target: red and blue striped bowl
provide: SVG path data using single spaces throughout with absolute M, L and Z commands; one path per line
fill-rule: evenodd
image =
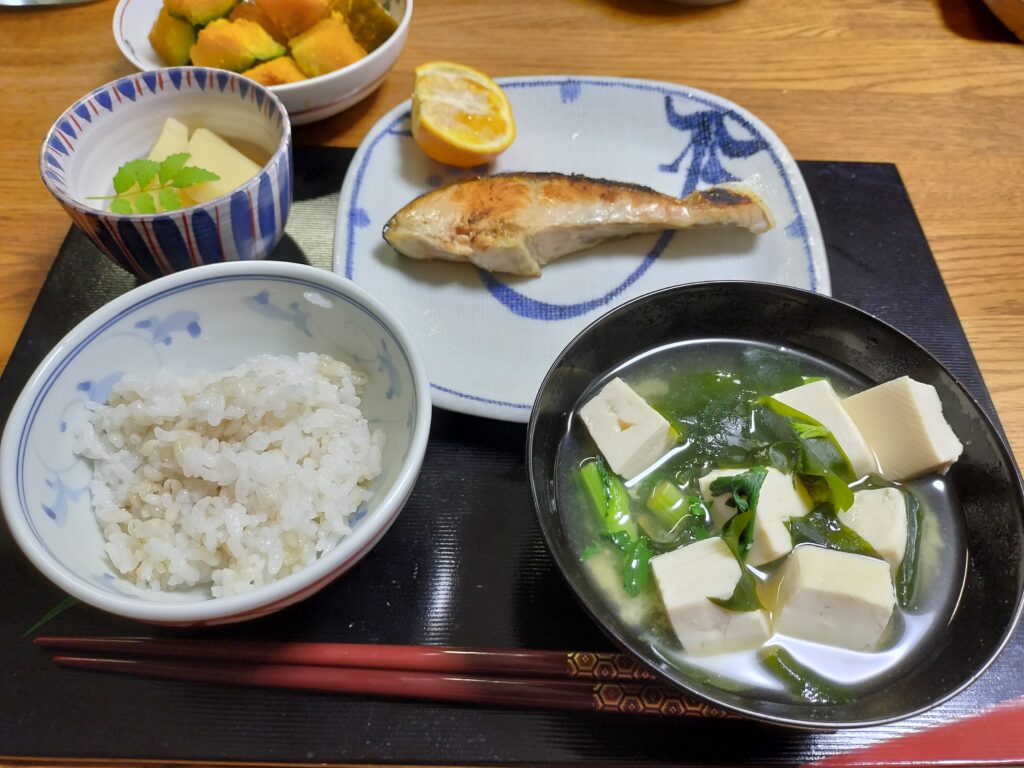
M 240 75 L 220 70 L 192 67 L 159 69 L 127 77 L 102 86 L 78 101 L 57 119 L 43 142 L 39 167 L 44 182 L 72 219 L 111 260 L 146 280 L 204 264 L 266 258 L 283 234 L 292 200 L 293 174 L 291 128 L 285 107 L 269 90 Z M 106 210 L 104 201 L 89 198 L 113 194 L 112 178 L 121 164 L 147 155 L 168 116 L 188 124 L 190 128 L 207 127 L 248 153 L 270 156 L 258 175 L 230 193 L 206 203 L 166 213 L 123 215 Z

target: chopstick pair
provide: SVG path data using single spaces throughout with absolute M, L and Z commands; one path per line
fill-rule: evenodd
M 52 661 L 62 666 L 138 676 L 237 685 L 501 706 L 670 716 L 729 717 L 726 712 L 660 684 L 628 654 L 327 643 L 294 643 L 126 638 L 37 637 L 35 643 L 41 647 L 91 655 L 56 655 Z

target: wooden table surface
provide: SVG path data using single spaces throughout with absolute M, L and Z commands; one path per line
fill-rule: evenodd
M 744 105 L 773 128 L 798 159 L 897 162 L 1015 450 L 1024 451 L 1024 249 L 1018 230 L 1024 215 L 1024 47 L 1002 28 L 980 0 L 745 0 L 713 8 L 686 8 L 655 0 L 417 0 L 410 37 L 396 68 L 379 92 L 341 116 L 295 130 L 297 143 L 355 146 L 378 118 L 410 93 L 414 65 L 443 57 L 476 66 L 494 76 L 533 74 L 603 74 L 667 80 L 709 90 Z M 38 179 L 37 160 L 41 139 L 58 113 L 92 88 L 133 71 L 115 46 L 110 30 L 115 0 L 75 6 L 0 10 L 0 200 L 0 362 L 5 364 L 70 223 Z

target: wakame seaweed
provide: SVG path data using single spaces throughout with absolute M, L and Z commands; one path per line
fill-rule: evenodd
M 831 503 L 825 502 L 818 506 L 805 516 L 793 517 L 787 520 L 785 524 L 790 533 L 794 546 L 801 543 L 811 543 L 831 549 L 881 559 L 880 555 L 873 547 L 851 528 L 845 525 L 839 520 Z
M 906 501 L 908 527 L 906 548 L 903 559 L 896 574 L 895 583 L 896 595 L 900 606 L 904 608 L 910 607 L 915 597 L 923 515 L 920 503 L 915 496 L 907 491 L 902 491 Z
M 741 574 L 732 594 L 728 599 L 708 598 L 713 603 L 725 609 L 738 612 L 746 612 L 764 609 L 757 593 L 756 580 L 745 564 L 752 541 L 756 510 L 760 489 L 768 471 L 763 467 L 756 467 L 739 475 L 717 478 L 711 485 L 711 492 L 715 495 L 731 491 L 732 497 L 728 503 L 738 509 L 737 514 L 728 520 L 723 527 L 722 537 L 740 566 Z
M 851 695 L 839 685 L 827 680 L 799 662 L 785 649 L 778 646 L 767 646 L 760 651 L 759 658 L 763 666 L 777 679 L 782 682 L 790 693 L 810 703 L 825 704 L 835 704 L 846 703 L 852 699 Z

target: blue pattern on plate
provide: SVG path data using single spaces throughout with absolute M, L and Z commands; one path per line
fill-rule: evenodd
M 58 137 L 55 135 L 51 137 L 49 142 L 49 146 L 59 153 L 66 156 L 68 155 L 68 151 Z
M 351 225 L 358 228 L 362 228 L 368 226 L 370 223 L 370 219 L 366 211 L 360 208 L 353 208 L 349 213 Z
M 156 315 L 134 323 L 135 328 L 148 331 L 154 344 L 162 343 L 167 346 L 171 346 L 174 333 L 186 333 L 189 337 L 196 338 L 201 335 L 200 317 L 195 311 L 179 310 L 172 313 L 161 321 Z
M 115 371 L 97 380 L 88 380 L 80 382 L 76 385 L 76 389 L 84 393 L 89 400 L 100 403 L 106 403 L 112 390 L 124 375 L 124 371 Z
M 199 209 L 192 214 L 192 220 L 193 234 L 201 261 L 205 263 L 214 263 L 223 261 L 224 257 L 219 230 L 213 219 L 205 210 Z
M 282 221 L 286 220 L 291 206 L 291 184 L 290 186 L 292 160 L 290 147 L 287 155 L 287 159 L 282 161 L 281 170 L 279 178 L 280 186 L 279 197 L 280 215 Z
M 392 359 L 386 340 L 381 339 L 381 351 L 378 357 L 378 370 L 388 375 L 389 387 L 386 393 L 386 398 L 390 400 L 401 395 L 402 391 L 401 380 L 396 367 Z
M 108 111 L 113 111 L 112 106 L 113 102 L 110 93 L 101 90 L 94 92 L 93 97 L 98 104 Z
M 309 316 L 296 301 L 290 304 L 286 310 L 271 302 L 269 292 L 262 291 L 257 294 L 243 299 L 243 305 L 262 316 L 288 323 L 306 335 L 312 337 L 308 324 Z
M 135 102 L 136 94 L 136 88 L 134 83 L 130 79 L 126 78 L 119 81 L 118 82 L 115 87 L 119 92 L 130 100 Z
M 131 219 L 118 219 L 117 228 L 121 240 L 134 259 L 141 264 L 146 263 L 156 265 L 158 262 L 149 248 L 143 236 L 138 230 Z
M 240 251 L 250 251 L 255 240 L 253 219 L 254 215 L 248 195 L 243 191 L 237 191 L 230 196 L 230 215 L 232 236 Z
M 47 486 L 55 492 L 55 500 L 50 504 L 40 504 L 45 515 L 59 526 L 63 526 L 67 522 L 68 514 L 68 501 L 75 502 L 88 490 L 88 486 L 77 488 L 72 488 L 65 484 L 60 474 L 55 473 L 52 477 L 45 481 Z
M 565 80 L 521 80 L 501 83 L 504 89 L 557 89 L 560 102 L 565 105 L 576 102 L 590 89 L 624 89 L 655 94 L 662 100 L 666 124 L 686 135 L 687 140 L 676 158 L 667 158 L 658 168 L 667 173 L 686 172 L 679 189 L 682 196 L 704 184 L 716 184 L 736 179 L 728 169 L 728 160 L 766 153 L 781 180 L 796 217 L 785 229 L 788 236 L 801 242 L 806 259 L 810 290 L 818 291 L 820 282 L 814 261 L 810 238 L 793 184 L 779 155 L 755 124 L 741 114 L 714 100 L 683 89 L 652 83 L 582 78 Z M 567 305 L 541 301 L 525 296 L 492 274 L 478 269 L 477 274 L 491 295 L 511 312 L 520 316 L 545 321 L 556 321 L 578 316 L 608 304 L 639 279 L 663 252 L 673 236 L 671 231 L 662 234 L 638 266 L 625 279 L 602 295 L 583 302 Z M 404 112 L 375 134 L 368 136 L 348 201 L 349 211 L 366 210 L 360 196 L 370 160 L 381 141 L 390 136 L 409 136 L 410 132 L 404 128 L 410 118 L 410 112 Z M 352 280 L 355 270 L 355 240 L 359 220 L 351 214 L 348 218 L 344 254 L 344 274 Z M 498 401 L 432 384 L 433 389 L 468 400 L 522 410 L 530 409 L 532 404 Z M 445 180 L 441 173 L 433 172 L 425 178 L 426 187 L 440 186 Z M 679 111 L 676 100 L 697 105 L 695 112 L 689 115 Z M 730 133 L 730 127 L 746 135 L 738 138 Z
M 701 183 L 713 185 L 736 180 L 723 166 L 720 158 L 746 158 L 771 149 L 768 144 L 737 112 L 719 106 L 685 115 L 676 111 L 672 95 L 664 93 L 665 116 L 669 125 L 689 136 L 689 141 L 675 160 L 659 165 L 659 170 L 677 174 L 686 158 L 690 157 L 680 195 L 684 197 L 696 190 Z M 478 270 L 483 283 L 492 296 L 513 313 L 526 318 L 548 321 L 557 321 L 580 316 L 606 305 L 619 296 L 645 273 L 661 255 L 674 235 L 671 230 L 662 234 L 637 267 L 618 284 L 601 296 L 586 301 L 569 304 L 557 304 L 535 300 L 519 292 L 488 271 Z M 755 138 L 748 140 L 736 140 L 725 127 L 727 120 L 748 128 Z M 815 286 L 812 264 L 812 291 Z M 560 87 L 564 100 L 565 84 Z M 505 87 L 534 84 L 513 84 Z M 574 99 L 581 93 L 577 88 Z
M 184 269 L 194 265 L 188 257 L 189 251 L 176 222 L 169 217 L 159 217 L 153 221 L 153 228 L 157 243 L 174 271 Z
M 265 239 L 273 238 L 276 226 L 275 219 L 275 209 L 274 198 L 270 179 L 263 173 L 260 177 L 258 192 L 258 214 L 261 237 Z
M 560 99 L 563 104 L 571 103 L 577 100 L 581 93 L 581 86 L 579 82 L 575 80 L 567 80 L 560 85 Z

